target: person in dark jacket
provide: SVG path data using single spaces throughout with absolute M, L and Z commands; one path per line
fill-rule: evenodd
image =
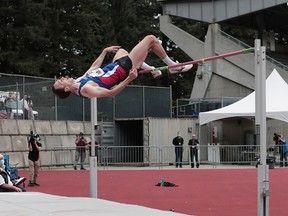
M 283 167 L 284 163 L 284 159 L 285 161 L 285 167 L 287 167 L 288 166 L 287 159 L 287 154 L 286 143 L 285 139 L 281 133 L 279 136 L 278 134 L 278 143 L 279 147 L 280 159 L 280 167 Z
M 76 148 L 75 155 L 74 166 L 74 170 L 77 170 L 77 164 L 80 158 L 80 160 L 81 170 L 85 170 L 84 166 L 84 162 L 86 158 L 86 148 L 88 144 L 88 142 L 86 138 L 85 138 L 83 133 L 81 131 L 80 134 L 76 136 L 75 142 Z
M 194 133 L 192 136 L 192 139 L 189 140 L 188 145 L 190 148 L 190 156 L 191 164 L 191 168 L 194 168 L 194 157 L 195 159 L 196 167 L 199 168 L 198 152 L 199 146 L 199 142 L 197 138 L 196 140 L 196 136 Z
M 33 132 L 31 132 L 31 134 L 30 138 L 28 142 L 29 154 L 28 152 L 29 166 L 29 182 L 28 187 L 31 187 L 40 186 L 37 182 L 38 172 L 39 174 L 40 160 L 40 152 L 42 145 L 40 142 L 40 136 L 37 134 L 33 134 Z
M 179 130 L 177 134 L 177 135 L 173 140 L 172 142 L 175 147 L 176 164 L 176 168 L 178 168 L 178 165 L 181 169 L 182 168 L 182 164 L 183 150 L 183 146 L 184 140 L 181 136 L 181 134 Z

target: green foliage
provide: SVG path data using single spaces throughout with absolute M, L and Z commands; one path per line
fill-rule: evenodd
M 162 40 L 162 44 L 170 57 L 180 62 L 191 61 L 175 44 L 161 33 L 159 27 L 159 16 L 162 12 L 161 4 L 156 0 L 0 0 L 0 73 L 6 73 L 25 74 L 46 77 L 52 77 L 65 74 L 69 74 L 75 77 L 82 75 L 90 66 L 95 59 L 105 47 L 113 45 L 120 45 L 129 51 L 146 35 L 152 34 Z M 182 74 L 174 75 L 164 72 L 162 77 L 154 80 L 150 74 L 140 75 L 132 84 L 139 85 L 172 86 L 173 99 L 190 96 L 197 67 L 195 65 L 191 72 Z M 209 24 L 178 17 L 172 17 L 172 22 L 185 31 L 203 41 Z M 227 33 L 248 43 L 257 35 L 258 31 L 222 24 L 221 28 Z M 152 66 L 159 67 L 165 64 L 154 55 L 149 55 L 146 62 Z M 288 44 L 288 36 L 275 33 L 276 44 Z M 111 61 L 113 55 L 109 54 L 104 60 L 104 64 Z
M 152 34 L 162 40 L 165 38 L 160 31 L 159 26 L 159 16 L 162 12 L 161 6 L 157 0 L 43 0 L 1 0 L 0 3 L 0 71 L 3 73 L 10 73 L 32 75 L 46 77 L 52 77 L 67 74 L 77 77 L 83 74 L 105 47 L 113 45 L 120 45 L 129 51 L 146 35 Z M 173 98 L 184 97 L 189 96 L 192 86 L 194 73 L 172 76 L 164 72 L 163 77 L 159 79 L 153 79 L 151 74 L 140 75 L 132 84 L 139 85 L 173 86 Z M 168 55 L 181 62 L 191 60 L 169 40 L 169 45 L 163 43 L 165 49 L 169 47 Z M 165 65 L 160 59 L 151 54 L 147 59 L 147 63 L 156 67 Z M 111 53 L 104 59 L 104 64 L 110 62 L 112 58 Z M 192 31 L 197 27 L 185 22 Z M 193 32 L 199 32 L 198 29 Z
M 2 1 L 0 9 L 0 21 L 3 28 L 0 34 L 0 42 L 1 50 L 0 59 L 1 63 L 0 68 L 1 72 L 34 75 L 50 77 L 57 75 L 59 71 L 65 69 L 76 76 L 82 74 L 89 66 L 97 54 L 102 51 L 103 46 L 111 42 L 110 32 L 105 30 L 109 29 L 112 24 L 108 19 L 102 19 L 103 14 L 108 14 L 109 9 L 109 5 L 104 1 L 81 0 L 77 1 L 73 0 L 47 0 L 43 1 L 29 0 L 17 1 Z M 12 54 L 14 58 L 8 58 Z M 98 13 L 94 13 L 95 9 Z

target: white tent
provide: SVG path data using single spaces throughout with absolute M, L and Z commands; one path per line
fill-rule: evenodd
M 275 68 L 270 75 L 266 80 L 266 117 L 283 121 L 288 122 L 288 101 L 286 95 L 288 92 L 288 86 L 286 82 L 282 78 L 279 74 Z M 200 125 L 201 125 L 217 120 L 232 117 L 242 117 L 255 116 L 255 91 L 242 99 L 232 104 L 225 107 L 219 109 L 206 112 L 200 112 L 199 117 L 199 121 Z

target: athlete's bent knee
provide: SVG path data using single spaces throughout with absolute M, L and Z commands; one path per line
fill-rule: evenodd
M 128 53 L 125 49 L 121 48 L 115 53 L 117 54 L 124 55 L 128 55 Z
M 113 62 L 123 57 L 128 55 L 129 54 L 125 49 L 121 48 L 116 52 L 116 53 L 113 59 Z
M 159 42 L 158 41 L 158 39 L 153 35 L 147 35 L 145 38 L 145 40 L 147 40 L 151 43 Z

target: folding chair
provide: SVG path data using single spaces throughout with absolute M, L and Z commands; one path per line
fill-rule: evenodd
M 17 186 L 21 184 L 23 184 L 24 189 L 25 187 L 25 182 L 26 178 L 24 177 L 19 177 L 18 173 L 18 169 L 17 166 L 19 163 L 14 164 L 10 164 L 10 156 L 8 155 L 4 155 L 4 163 L 7 169 L 10 173 L 11 182 L 13 180 L 17 180 L 17 183 L 14 185 L 18 185 Z

